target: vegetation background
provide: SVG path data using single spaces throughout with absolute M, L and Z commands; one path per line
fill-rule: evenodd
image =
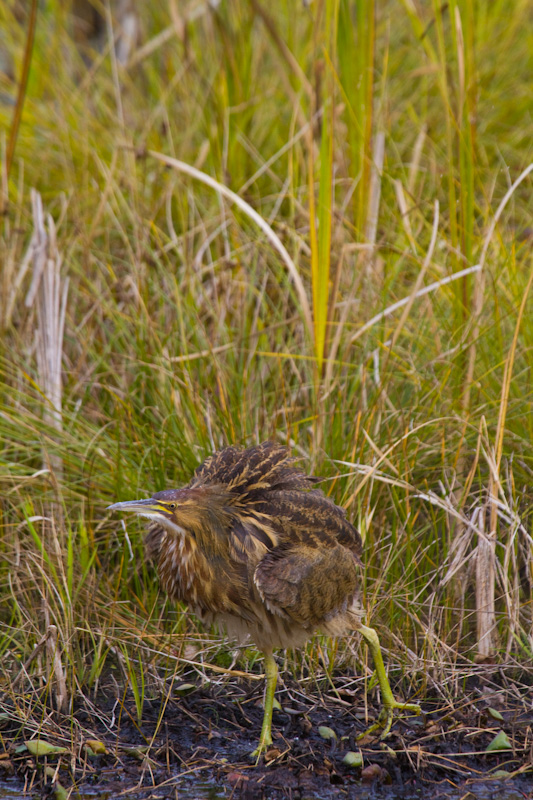
M 533 17 L 529 0 L 478 2 L 472 0 L 383 2 L 256 0 L 119 4 L 96 3 L 84 23 L 81 3 L 1 3 L 0 129 L 2 146 L 0 432 L 0 681 L 24 720 L 43 726 L 48 694 L 64 709 L 96 689 L 103 674 L 114 669 L 122 690 L 132 690 L 140 718 L 148 686 L 187 667 L 232 677 L 233 646 L 166 602 L 142 550 L 142 525 L 108 516 L 105 506 L 187 482 L 197 463 L 219 446 L 274 438 L 290 445 L 362 532 L 366 554 L 362 590 L 370 622 L 381 631 L 393 682 L 401 671 L 411 678 L 410 696 L 438 690 L 452 698 L 481 661 L 529 665 L 533 654 L 532 409 L 531 221 Z M 356 638 L 341 643 L 317 639 L 302 653 L 289 654 L 285 666 L 303 680 L 337 669 L 361 673 L 365 652 Z M 240 669 L 262 671 L 253 649 L 238 654 Z

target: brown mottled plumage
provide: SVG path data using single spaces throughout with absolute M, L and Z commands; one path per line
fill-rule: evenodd
M 245 450 L 230 446 L 214 454 L 198 467 L 190 483 L 182 489 L 161 491 L 149 499 L 115 504 L 112 508 L 134 511 L 151 519 L 145 545 L 156 564 L 163 589 L 172 599 L 185 602 L 204 622 L 223 624 L 229 635 L 241 639 L 249 635 L 265 654 L 267 685 L 264 721 L 258 755 L 271 743 L 270 727 L 276 674 L 272 648 L 301 646 L 316 630 L 335 636 L 359 628 L 372 648 L 386 708 L 386 719 L 379 722 L 389 732 L 394 707 L 418 708 L 396 703 L 388 685 L 375 633 L 361 624 L 358 597 L 358 569 L 362 548 L 360 535 L 346 519 L 344 511 L 314 487 L 319 479 L 305 474 L 294 463 L 287 448 L 269 441 Z

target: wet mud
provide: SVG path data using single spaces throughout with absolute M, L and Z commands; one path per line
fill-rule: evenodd
M 250 755 L 257 743 L 262 717 L 262 691 L 260 682 L 196 685 L 197 674 L 182 677 L 167 695 L 145 698 L 141 723 L 132 694 L 118 692 L 114 683 L 95 697 L 78 701 L 72 718 L 51 713 L 38 732 L 21 723 L 20 708 L 7 696 L 2 697 L 0 772 L 0 798 L 107 798 L 126 797 L 138 800 L 162 798 L 207 798 L 276 799 L 337 798 L 451 798 L 459 800 L 533 800 L 533 691 L 513 691 L 507 685 L 500 690 L 475 682 L 456 705 L 434 700 L 421 701 L 424 712 L 420 717 L 397 717 L 391 733 L 384 743 L 374 736 L 355 739 L 379 713 L 379 705 L 362 707 L 363 692 L 348 690 L 342 680 L 307 695 L 296 681 L 287 680 L 278 695 L 282 710 L 274 710 L 273 745 L 258 764 Z M 65 747 L 62 753 L 30 753 L 24 742 L 38 737 L 49 746 Z

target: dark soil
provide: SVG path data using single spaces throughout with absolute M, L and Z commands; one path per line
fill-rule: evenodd
M 492 676 L 490 683 L 476 677 L 455 709 L 444 702 L 422 702 L 424 714 L 418 718 L 397 716 L 391 733 L 384 743 L 373 737 L 357 742 L 355 736 L 366 728 L 360 692 L 352 693 L 341 679 L 323 695 L 306 696 L 297 682 L 287 681 L 277 694 L 284 711 L 275 711 L 273 726 L 274 745 L 258 765 L 248 756 L 257 744 L 262 718 L 262 684 L 230 683 L 195 686 L 198 675 L 188 675 L 175 685 L 162 714 L 163 698 L 155 696 L 144 703 L 142 724 L 138 725 L 136 706 L 130 693 L 123 696 L 109 685 L 96 699 L 79 701 L 73 719 L 50 713 L 48 720 L 55 719 L 53 731 L 43 720 L 39 737 L 51 744 L 66 745 L 68 753 L 58 756 L 31 756 L 22 743 L 38 736 L 20 722 L 20 712 L 10 698 L 1 699 L 0 738 L 4 751 L 0 756 L 0 797 L 15 797 L 6 790 L 26 786 L 26 797 L 60 797 L 63 786 L 71 798 L 219 798 L 292 798 L 427 798 L 533 800 L 533 692 L 522 684 L 512 684 L 502 677 L 499 687 Z M 511 749 L 485 752 L 500 730 L 505 732 Z M 348 751 L 362 754 L 363 766 L 349 767 L 342 760 Z M 324 739 L 322 725 L 333 730 L 336 738 Z M 378 714 L 379 706 L 368 708 L 369 721 Z M 87 745 L 93 739 L 92 747 L 104 751 L 94 754 Z

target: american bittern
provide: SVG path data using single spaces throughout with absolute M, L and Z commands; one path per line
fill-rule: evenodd
M 336 637 L 358 629 L 370 647 L 381 690 L 383 708 L 377 722 L 367 732 L 383 728 L 382 739 L 390 732 L 394 708 L 420 713 L 419 706 L 395 700 L 386 674 L 376 631 L 362 624 L 358 593 L 360 556 L 362 549 L 361 536 L 347 520 L 344 511 L 312 486 L 321 479 L 307 475 L 293 465 L 288 449 L 270 441 L 244 450 L 230 446 L 214 454 L 198 467 L 190 483 L 182 489 L 161 491 L 149 499 L 116 503 L 108 508 L 131 511 L 150 519 L 146 541 L 147 551 L 155 559 L 162 588 L 173 600 L 184 601 L 204 622 L 221 624 L 231 636 L 240 639 L 249 635 L 264 655 L 266 684 L 263 722 L 257 756 L 271 744 L 272 713 L 277 676 L 273 648 L 299 647 L 317 631 Z

